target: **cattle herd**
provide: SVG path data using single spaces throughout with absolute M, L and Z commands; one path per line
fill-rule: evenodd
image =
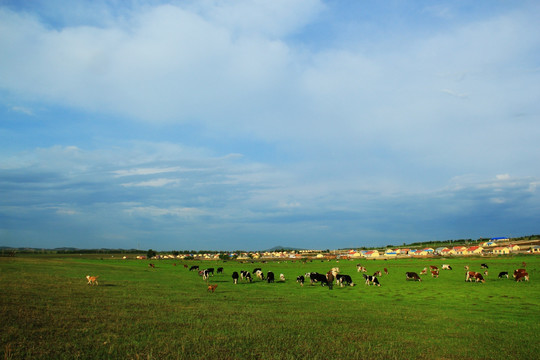
M 310 272 L 297 276 L 296 281 L 300 286 L 304 286 L 305 281 L 309 279 L 310 285 L 319 284 L 333 290 L 334 285 L 342 287 L 347 286 L 355 286 L 351 276 L 346 274 L 341 274 L 339 267 L 333 267 L 326 273 Z M 239 271 L 234 271 L 231 276 L 234 284 L 238 284 L 239 281 L 251 283 L 255 277 L 260 280 L 269 283 L 274 283 L 276 279 L 275 274 L 271 271 L 263 272 L 261 268 L 256 268 L 251 272 L 244 270 Z M 383 274 L 388 275 L 388 269 L 384 268 L 383 272 L 379 270 L 370 275 L 367 274 L 367 269 L 359 263 L 356 270 L 363 273 L 364 284 L 368 285 L 381 286 L 379 279 Z M 465 281 L 470 282 L 485 283 L 485 277 L 487 277 L 489 268 L 487 264 L 481 264 L 480 268 L 485 271 L 481 272 L 471 271 L 469 265 L 465 266 Z M 406 280 L 422 282 L 421 275 L 427 275 L 429 270 L 433 278 L 439 278 L 439 267 L 430 264 L 429 269 L 426 266 L 419 274 L 415 272 L 405 272 Z M 192 265 L 188 271 L 197 271 L 202 278 L 208 282 L 209 277 L 214 275 L 214 268 L 208 268 L 200 270 L 198 265 Z M 529 275 L 525 268 L 520 268 L 513 271 L 513 277 L 516 282 L 529 281 Z M 505 271 L 499 273 L 498 279 L 509 278 L 509 273 Z M 442 264 L 441 270 L 453 270 L 449 264 Z M 279 282 L 285 282 L 285 278 L 284 274 L 279 274 Z M 218 267 L 216 273 L 221 275 L 224 271 L 223 267 Z M 214 292 L 217 285 L 209 285 L 209 291 Z M 523 266 L 527 265 L 523 262 Z M 152 263 L 150 267 L 154 267 Z M 185 264 L 184 268 L 188 268 Z

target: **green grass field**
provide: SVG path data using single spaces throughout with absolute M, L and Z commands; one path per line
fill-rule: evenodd
M 502 257 L 498 258 L 410 259 L 379 261 L 326 261 L 240 264 L 236 262 L 184 262 L 205 267 L 224 267 L 224 273 L 210 277 L 210 283 L 219 285 L 215 293 L 208 292 L 206 282 L 194 272 L 189 272 L 180 261 L 152 261 L 157 268 L 149 268 L 147 260 L 126 260 L 85 256 L 22 256 L 13 258 L 0 258 L 0 353 L 4 359 L 341 359 L 535 359 L 540 351 L 540 258 L 533 256 Z M 357 286 L 332 289 L 306 283 L 303 288 L 295 282 L 296 276 L 310 271 L 325 272 L 337 265 L 342 273 L 351 275 Z M 274 284 L 258 281 L 233 285 L 231 277 L 232 271 L 251 270 L 256 267 L 275 272 L 277 280 Z M 442 272 L 437 280 L 425 275 L 421 283 L 404 280 L 406 271 L 420 272 L 424 266 L 451 264 L 455 270 Z M 388 268 L 390 274 L 380 277 L 381 287 L 365 286 L 355 267 L 360 262 L 371 272 Z M 470 265 L 472 270 L 479 271 L 482 261 L 490 266 L 486 283 L 465 283 L 464 264 Z M 496 277 L 500 271 L 512 271 L 520 266 L 526 260 L 531 281 L 522 283 Z M 85 277 L 99 274 L 99 286 L 88 286 Z M 284 273 L 287 280 L 279 283 L 279 273 Z

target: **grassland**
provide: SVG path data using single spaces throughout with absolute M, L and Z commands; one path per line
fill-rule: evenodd
M 381 276 L 381 287 L 365 286 L 356 270 L 356 261 L 256 263 L 244 264 L 233 262 L 185 262 L 203 267 L 224 267 L 226 271 L 211 278 L 210 283 L 219 285 L 215 293 L 207 292 L 206 282 L 194 272 L 190 272 L 178 261 L 154 261 L 156 269 L 149 268 L 147 261 L 85 256 L 28 256 L 0 259 L 0 353 L 4 359 L 295 359 L 535 359 L 540 351 L 540 258 L 533 256 L 466 259 L 410 259 L 379 261 L 361 261 L 371 272 L 388 268 L 390 274 Z M 339 266 L 342 273 L 350 274 L 358 285 L 330 290 L 320 286 L 298 286 L 295 277 L 309 271 L 327 272 L 333 266 Z M 252 283 L 232 284 L 231 273 L 242 269 L 252 271 L 254 267 L 262 267 L 264 272 L 283 273 L 288 280 L 271 284 L 256 280 Z M 424 266 L 451 264 L 455 270 L 442 272 L 438 280 L 424 275 L 422 283 L 405 281 L 405 271 L 420 271 Z M 512 271 L 520 266 L 525 260 L 532 280 L 525 284 L 497 278 L 498 271 Z M 465 283 L 463 266 L 467 264 L 479 272 L 482 261 L 491 265 L 486 283 Z M 86 274 L 99 275 L 99 286 L 88 286 L 85 279 Z

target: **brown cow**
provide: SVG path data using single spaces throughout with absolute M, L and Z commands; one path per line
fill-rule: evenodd
M 516 269 L 513 274 L 513 276 L 515 279 L 517 275 L 521 273 L 526 273 L 526 270 L 524 269 Z
M 516 275 L 515 280 L 517 282 L 519 282 L 523 280 L 528 281 L 529 281 L 529 274 L 526 272 L 522 273 L 520 273 Z
M 471 271 L 467 271 L 466 273 L 466 277 L 465 281 L 474 281 L 476 273 L 477 272 Z
M 435 271 L 431 271 L 432 277 L 434 278 L 438 278 L 439 275 L 439 271 L 437 270 L 433 270 Z
M 482 274 L 477 272 L 475 275 L 476 282 L 480 282 L 485 283 L 485 281 L 482 275 Z
M 425 268 L 421 271 L 420 275 L 424 275 L 427 274 L 427 268 Z
M 438 267 L 436 266 L 430 265 L 429 268 L 430 266 L 430 271 L 438 271 Z
M 385 268 L 383 269 L 385 274 L 388 275 L 388 271 L 387 268 Z

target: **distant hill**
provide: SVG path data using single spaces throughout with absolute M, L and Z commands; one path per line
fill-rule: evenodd
M 296 248 L 284 246 L 275 246 L 269 249 L 263 250 L 261 251 L 265 252 L 273 252 L 279 250 L 291 251 L 292 249 L 293 251 L 306 250 L 301 248 Z

